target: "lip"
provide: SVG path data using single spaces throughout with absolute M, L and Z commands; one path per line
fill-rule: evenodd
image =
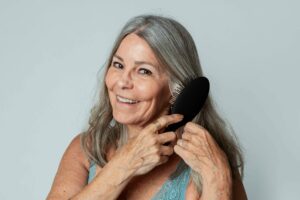
M 127 105 L 134 105 L 140 102 L 140 101 L 133 99 L 135 98 L 130 98 L 119 95 L 116 95 L 116 101 L 119 103 Z M 135 103 L 124 102 L 119 100 L 119 98 L 126 99 L 133 102 Z

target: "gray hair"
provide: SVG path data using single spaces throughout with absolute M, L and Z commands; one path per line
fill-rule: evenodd
M 123 39 L 129 34 L 134 33 L 146 41 L 153 51 L 157 58 L 161 67 L 165 68 L 170 78 L 170 91 L 172 95 L 176 95 L 176 87 L 185 85 L 187 81 L 194 77 L 203 76 L 198 54 L 195 44 L 190 34 L 181 24 L 174 20 L 166 17 L 150 15 L 142 15 L 133 18 L 124 26 L 116 40 L 105 66 L 105 75 L 113 57 Z M 117 122 L 113 122 L 112 110 L 108 95 L 108 91 L 102 79 L 100 94 L 100 101 L 93 107 L 89 121 L 89 128 L 81 134 L 81 143 L 84 151 L 89 159 L 102 167 L 108 162 L 106 156 L 110 147 L 119 148 L 127 142 L 127 133 L 125 127 L 121 124 Z M 240 175 L 243 176 L 243 168 L 244 166 L 242 153 L 232 128 L 223 120 L 217 112 L 214 104 L 210 95 L 209 95 L 200 113 L 192 121 L 206 128 L 227 156 L 232 172 L 233 178 Z M 196 186 L 198 192 L 201 193 L 202 189 L 201 178 L 200 174 L 192 170 L 191 175 L 192 179 Z

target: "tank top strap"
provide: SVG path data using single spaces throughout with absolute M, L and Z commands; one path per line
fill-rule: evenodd
M 177 166 L 175 171 L 171 174 L 168 180 L 164 183 L 160 189 L 151 199 L 152 200 L 183 200 L 185 199 L 186 191 L 190 176 L 190 172 L 191 170 L 189 166 L 182 160 L 180 160 Z M 89 171 L 88 182 L 89 183 L 92 181 L 95 176 L 96 172 L 96 163 L 92 161 L 90 165 Z
M 96 171 L 96 166 L 97 166 L 95 162 L 93 161 L 92 160 L 89 168 L 88 183 L 90 183 L 93 179 L 95 177 Z

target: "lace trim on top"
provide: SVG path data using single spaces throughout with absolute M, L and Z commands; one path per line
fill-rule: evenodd
M 186 189 L 188 184 L 190 172 L 191 169 L 185 163 L 182 159 L 177 166 L 176 170 L 172 173 L 168 179 L 162 186 L 158 192 L 150 199 L 152 200 L 183 200 L 185 199 Z M 92 181 L 95 176 L 96 170 L 96 164 L 93 162 L 90 167 L 88 179 L 88 184 Z
M 188 183 L 189 179 L 190 171 L 191 170 L 188 165 L 187 166 L 183 160 L 181 160 L 178 165 L 176 171 L 172 173 L 168 180 L 163 184 L 161 188 L 151 199 L 152 200 L 184 200 L 185 198 L 186 190 Z

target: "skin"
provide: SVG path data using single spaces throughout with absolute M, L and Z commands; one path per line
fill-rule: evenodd
M 130 34 L 124 38 L 116 52 L 106 75 L 105 81 L 113 111 L 114 119 L 127 127 L 129 136 L 127 143 L 118 150 L 112 149 L 108 154 L 108 162 L 103 168 L 97 167 L 96 176 L 90 184 L 86 185 L 85 181 L 88 175 L 89 164 L 80 148 L 79 137 L 75 138 L 66 151 L 62 159 L 51 190 L 47 199 L 145 199 L 149 199 L 164 182 L 164 177 L 168 177 L 180 159 L 184 160 L 186 164 L 202 176 L 203 184 L 202 194 L 197 193 L 195 186 L 191 180 L 188 185 L 185 199 L 192 200 L 209 200 L 220 199 L 225 200 L 234 199 L 243 200 L 247 199 L 243 185 L 240 179 L 232 180 L 230 168 L 225 154 L 211 136 L 207 130 L 200 126 L 191 122 L 186 124 L 181 139 L 178 139 L 175 133 L 162 131 L 169 125 L 183 120 L 181 115 L 166 115 L 169 107 L 170 93 L 168 86 L 168 76 L 163 70 L 151 49 L 145 41 L 134 34 Z M 123 97 L 134 100 L 134 104 L 123 103 L 118 101 L 117 96 Z M 156 186 L 147 184 L 149 178 L 156 181 Z M 132 184 L 134 193 L 124 193 L 125 190 L 130 191 Z M 170 142 L 170 146 L 164 146 L 165 142 Z M 142 187 L 137 189 L 138 184 Z
M 183 134 L 182 135 L 182 139 L 179 139 L 174 147 L 174 151 L 183 158 L 190 167 L 201 175 L 204 187 L 202 198 L 209 199 L 220 199 L 221 197 L 225 199 L 231 199 L 232 195 L 232 181 L 230 167 L 226 156 L 224 152 L 222 151 L 206 129 L 197 124 L 189 122 L 185 125 Z M 207 190 L 205 186 L 210 186 Z
M 137 134 L 151 121 L 164 113 L 166 108 L 168 108 L 171 95 L 168 85 L 168 77 L 165 71 L 161 70 L 154 54 L 146 42 L 134 34 L 131 34 L 124 38 L 112 59 L 111 65 L 108 70 L 106 76 L 105 81 L 108 91 L 110 102 L 112 106 L 113 114 L 114 119 L 122 124 L 125 124 L 129 130 L 130 138 Z M 117 100 L 117 95 L 123 97 L 133 100 L 140 101 L 134 104 L 122 103 Z

